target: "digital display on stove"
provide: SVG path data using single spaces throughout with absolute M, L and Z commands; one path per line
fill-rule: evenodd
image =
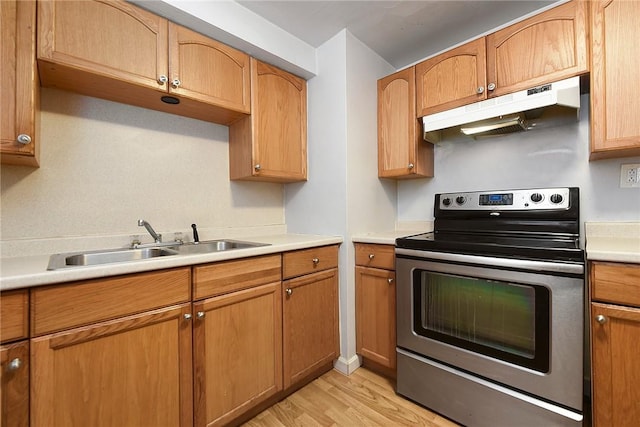
M 502 194 L 481 194 L 479 197 L 479 205 L 484 206 L 498 206 L 513 205 L 513 193 L 506 193 Z

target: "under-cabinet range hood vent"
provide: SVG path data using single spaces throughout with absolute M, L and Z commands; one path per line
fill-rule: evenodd
M 556 106 L 568 107 L 578 110 L 580 106 L 580 84 L 579 77 L 573 77 L 568 79 L 509 94 L 423 117 L 423 125 L 424 139 L 429 142 L 433 142 L 432 137 L 436 131 L 459 126 L 464 134 L 474 137 L 497 135 L 527 130 L 526 118 L 531 115 L 539 116 L 545 107 Z

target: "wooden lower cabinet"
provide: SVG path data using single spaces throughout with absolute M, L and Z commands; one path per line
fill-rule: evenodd
M 364 364 L 385 374 L 395 377 L 396 363 L 396 297 L 395 274 L 395 254 L 393 245 L 367 244 L 356 244 L 355 290 L 356 298 L 356 351 L 363 359 Z
M 38 287 L 30 289 L 30 425 L 34 427 L 45 426 L 191 426 L 193 422 L 191 287 L 191 268 L 178 268 Z
M 640 265 L 592 262 L 590 275 L 592 292 L 591 313 L 592 398 L 593 418 L 593 427 L 619 427 L 636 426 L 640 417 L 640 365 L 639 361 L 640 349 L 640 286 Z
M 192 354 L 191 303 L 186 303 L 31 339 L 32 369 L 31 392 L 31 426 L 37 426 L 190 426 L 192 422 Z
M 27 290 L 4 291 L 0 296 L 0 362 L 0 427 L 25 427 L 29 425 L 29 352 L 28 329 L 28 312 L 29 294 Z
M 281 281 L 242 290 L 203 300 L 194 303 L 195 320 L 194 325 L 194 385 L 195 426 L 225 425 L 258 404 L 282 390 L 282 326 Z
M 0 379 L 1 383 L 0 392 L 0 425 L 3 427 L 25 427 L 29 426 L 29 344 L 28 340 L 22 340 L 17 342 L 0 346 Z
M 392 271 L 356 266 L 356 350 L 361 356 L 385 367 L 395 370 L 396 366 L 396 332 L 395 327 L 396 301 L 395 272 Z
M 338 268 L 333 268 L 326 270 L 283 281 L 283 355 L 284 385 L 285 389 L 301 381 L 324 366 L 332 363 L 339 356 L 338 323 Z

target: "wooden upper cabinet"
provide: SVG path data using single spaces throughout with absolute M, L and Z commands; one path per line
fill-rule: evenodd
M 305 80 L 278 68 L 251 58 L 251 116 L 242 118 L 229 126 L 230 173 L 231 179 L 238 180 L 251 180 L 281 182 L 305 181 L 307 177 L 307 85 Z
M 227 124 L 249 113 L 249 56 L 197 33 L 169 22 L 165 19 L 121 0 L 64 1 L 45 0 L 38 3 L 38 61 L 42 86 L 55 87 L 105 99 L 223 124 Z
M 416 69 L 416 94 L 417 116 L 420 117 L 486 99 L 486 68 L 485 39 L 481 38 L 470 42 L 417 64 Z
M 248 55 L 179 25 L 169 23 L 169 92 L 178 95 L 200 100 L 207 103 L 220 105 L 227 108 L 250 113 L 250 63 Z
M 166 83 L 162 85 L 157 81 L 161 75 L 167 75 L 168 66 L 167 47 L 167 20 L 123 1 L 49 1 L 39 1 L 39 20 L 38 59 L 83 70 L 155 89 L 166 88 Z M 50 80 L 55 80 L 56 68 L 41 67 L 43 83 L 47 84 Z
M 586 73 L 589 71 L 588 16 L 588 1 L 574 0 L 534 16 L 479 39 L 470 42 L 426 60 L 416 65 L 417 116 L 421 117 L 502 95 Z
M 35 166 L 39 166 L 39 142 L 37 136 L 37 124 L 39 104 L 39 87 L 35 55 L 36 43 L 36 1 L 6 1 L 2 0 L 0 4 L 1 33 L 0 42 L 0 91 L 1 95 L 0 134 L 0 156 L 2 163 Z
M 591 159 L 640 156 L 640 123 L 635 116 L 640 109 L 640 97 L 636 96 L 640 88 L 640 25 L 640 2 L 616 0 L 598 1 L 591 1 L 591 36 L 592 40 L 591 59 Z
M 433 145 L 424 141 L 422 137 L 420 121 L 416 119 L 416 67 L 411 67 L 378 80 L 378 176 L 382 178 L 410 178 L 433 177 Z
M 487 85 L 496 85 L 492 91 L 488 86 L 489 97 L 498 96 L 539 85 L 583 74 L 589 71 L 588 56 L 588 2 L 575 0 L 544 12 L 491 34 L 486 37 L 487 51 Z

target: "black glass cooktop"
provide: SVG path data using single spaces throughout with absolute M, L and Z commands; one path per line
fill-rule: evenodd
M 541 234 L 535 235 L 523 233 L 499 234 L 468 233 L 462 232 L 431 232 L 396 239 L 396 246 L 400 248 L 455 253 L 484 256 L 494 256 L 524 259 L 559 261 L 584 262 L 584 251 L 580 249 L 578 240 L 575 236 L 567 235 L 545 235 Z

